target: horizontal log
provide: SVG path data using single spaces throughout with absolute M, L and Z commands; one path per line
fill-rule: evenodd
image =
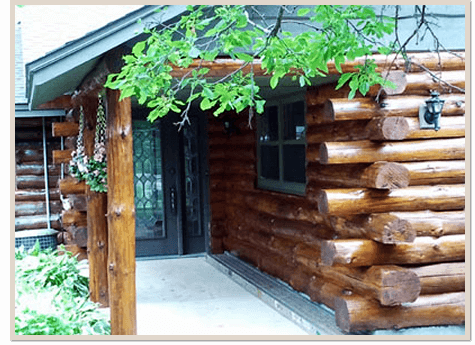
M 46 209 L 46 201 L 28 201 L 26 202 L 15 202 L 15 216 L 26 216 L 46 214 L 47 210 Z M 61 201 L 57 200 L 51 200 L 49 204 L 50 204 L 50 213 L 57 214 L 55 213 L 60 213 L 62 209 L 62 205 Z
M 353 293 L 352 292 L 330 282 L 326 281 L 319 276 L 314 276 L 306 288 L 305 293 L 309 296 L 312 301 L 325 305 L 329 308 L 333 310 L 335 309 L 335 300 L 339 297 L 345 296 Z
M 73 107 L 72 102 L 72 96 L 70 95 L 62 95 L 52 100 L 42 104 L 38 106 L 38 109 L 69 109 Z
M 272 276 L 285 281 L 289 281 L 292 275 L 295 271 L 295 265 L 284 257 L 277 255 L 264 255 L 260 260 L 259 265 L 259 269 L 264 272 Z
M 36 215 L 32 216 L 24 216 L 15 218 L 15 231 L 19 230 L 34 229 L 44 229 L 48 227 L 47 219 L 47 215 Z M 61 230 L 60 214 L 51 214 L 50 217 L 51 224 L 51 228 Z
M 273 235 L 271 239 L 268 244 L 268 249 L 279 254 L 283 257 L 288 258 L 292 260 L 295 248 L 300 241 L 299 239 L 292 239 Z M 310 243 L 314 243 L 314 241 Z
M 16 176 L 15 180 L 17 189 L 41 189 L 45 188 L 45 181 L 44 176 L 26 175 L 19 175 L 21 176 Z M 48 181 L 48 187 L 56 187 L 60 178 L 59 176 L 49 176 Z
M 367 138 L 370 140 L 382 141 L 383 140 L 404 140 L 430 138 L 440 138 L 463 137 L 465 136 L 465 116 L 454 116 L 452 117 L 442 117 L 440 120 L 441 129 L 437 131 L 430 129 L 420 129 L 419 121 L 417 118 L 401 117 L 391 117 L 375 118 L 370 121 L 365 129 L 367 133 Z
M 307 293 L 308 287 L 314 276 L 316 276 L 312 272 L 301 265 L 297 265 L 294 269 L 288 280 L 289 285 L 295 290 L 301 292 Z
M 44 166 L 41 164 L 19 164 L 15 166 L 15 172 L 16 176 L 25 175 L 29 175 L 44 176 Z M 58 165 L 48 165 L 48 174 L 51 176 L 56 176 L 60 175 L 61 171 L 61 167 Z
M 266 255 L 266 254 L 251 244 L 247 242 L 228 236 L 223 238 L 224 249 L 236 255 L 241 259 L 257 267 L 258 267 L 262 257 Z
M 344 121 L 311 125 L 307 122 L 306 140 L 308 145 L 317 144 L 324 142 L 343 141 L 349 141 L 364 140 L 368 139 L 367 129 L 366 128 L 370 120 L 356 120 L 354 121 Z
M 75 122 L 54 122 L 56 123 L 52 123 L 52 133 L 53 137 L 72 136 L 77 136 L 79 133 L 79 124 Z
M 466 167 L 465 160 L 451 160 L 449 161 L 431 161 L 421 162 L 401 163 L 404 167 L 408 169 L 410 177 L 410 185 L 425 185 L 448 184 L 456 184 L 465 183 L 465 171 Z
M 211 237 L 210 242 L 210 252 L 213 254 L 222 254 L 224 251 L 223 245 L 223 241 L 222 237 Z
M 361 187 L 381 189 L 388 189 L 403 188 L 409 185 L 410 176 L 408 170 L 402 164 L 387 162 L 376 162 L 370 165 L 365 165 L 355 166 L 354 164 L 342 165 L 328 165 L 316 164 L 307 166 L 307 178 L 309 182 L 313 182 L 323 187 Z
M 46 197 L 45 196 L 45 192 L 47 192 L 43 189 L 39 189 L 37 190 L 16 190 L 15 193 L 15 202 L 30 201 L 44 201 Z M 59 189 L 55 188 L 51 188 L 53 189 L 49 189 L 49 194 L 50 200 L 59 200 L 60 196 Z
M 294 261 L 300 264 L 305 267 L 313 273 L 317 274 L 321 274 L 321 271 L 319 269 L 322 263 L 321 258 L 321 251 L 322 241 L 313 241 L 311 242 L 299 243 L 294 247 L 293 251 L 293 255 Z
M 465 259 L 465 235 L 450 235 L 435 239 L 431 237 L 418 237 L 411 243 L 399 243 L 391 245 L 382 244 L 371 240 L 348 239 L 326 240 L 322 242 L 322 265 L 328 266 L 339 265 L 352 267 L 361 266 L 386 265 L 391 264 L 397 265 L 402 264 L 419 264 L 461 261 Z
M 370 239 L 374 241 L 386 244 L 391 244 L 405 242 L 413 242 L 416 237 L 416 232 L 410 222 L 392 213 L 375 213 L 371 214 L 359 214 L 354 216 L 344 217 L 330 217 L 331 224 L 339 239 Z
M 86 186 L 85 181 L 80 181 L 82 182 L 77 181 L 75 178 L 71 177 L 66 177 L 66 178 L 59 180 L 59 187 L 61 194 L 65 195 L 74 194 L 85 194 L 86 192 Z
M 465 234 L 465 211 L 436 212 L 426 210 L 428 211 L 414 212 L 394 212 L 390 213 L 401 219 L 408 221 L 416 232 L 418 236 L 428 236 L 437 237 L 449 235 Z
M 357 294 L 378 301 L 381 305 L 388 306 L 393 306 L 405 303 L 413 302 L 418 298 L 421 291 L 421 284 L 418 277 L 415 273 L 408 269 L 392 265 L 385 266 L 375 266 L 368 268 L 327 267 L 321 267 L 322 276 L 325 280 Z
M 350 87 L 346 84 L 337 90 L 336 87 L 339 84 L 336 82 L 332 82 L 330 83 L 308 87 L 305 97 L 307 107 L 312 107 L 325 104 L 323 103 L 330 98 L 348 98 L 348 96 L 351 91 Z M 361 97 L 361 95 L 358 91 L 355 95 L 355 97 Z
M 321 112 L 323 118 L 322 121 L 335 121 L 356 120 L 371 119 L 377 117 L 404 116 L 415 117 L 419 116 L 419 109 L 421 105 L 425 105 L 428 98 L 423 96 L 393 96 L 384 99 L 380 104 L 371 98 L 356 98 L 349 100 L 346 98 L 333 98 L 326 101 Z M 460 115 L 465 114 L 465 94 L 448 94 L 440 97 L 445 101 L 442 112 L 442 116 L 453 115 Z
M 465 292 L 460 293 L 451 293 L 435 295 L 424 295 L 419 297 L 415 302 L 389 308 L 381 306 L 377 303 L 355 294 L 350 296 L 338 297 L 335 300 L 335 317 L 337 326 L 346 332 L 369 331 L 380 329 L 398 329 L 410 327 L 454 325 L 464 324 L 465 320 Z
M 242 68 L 242 72 L 247 75 L 251 70 L 251 63 L 243 68 L 244 61 L 227 59 L 217 59 L 212 62 L 204 61 L 197 59 L 186 68 L 180 68 L 174 65 L 171 74 L 173 77 L 180 78 L 191 73 L 192 70 L 198 67 L 211 69 L 205 77 L 223 77 L 236 70 Z M 456 54 L 442 53 L 439 55 L 435 53 L 419 53 L 407 54 L 413 63 L 410 67 L 414 70 L 418 70 L 418 65 L 424 66 L 425 68 L 438 70 L 443 69 L 465 69 L 465 52 L 457 52 Z M 396 57 L 394 54 L 388 56 L 375 53 L 372 57 L 377 65 L 377 71 L 381 72 L 389 68 L 396 69 L 404 69 L 407 64 L 401 56 Z M 357 58 L 352 61 L 346 61 L 340 66 L 341 71 L 336 68 L 334 61 L 328 61 L 327 66 L 329 75 L 333 75 L 343 73 L 354 72 L 356 66 L 364 64 L 366 58 Z M 264 69 L 261 68 L 261 61 L 256 59 L 252 64 L 252 69 L 255 76 L 269 76 Z
M 15 158 L 16 164 L 21 164 L 35 162 L 41 163 L 44 159 L 43 150 L 44 149 L 30 146 L 26 147 L 22 147 L 16 146 L 15 149 Z M 53 149 L 48 147 L 47 156 L 48 164 L 52 164 L 52 153 Z
M 465 81 L 466 75 L 465 70 L 458 70 L 454 71 L 445 71 L 432 73 L 441 80 L 435 78 L 430 74 L 426 72 L 418 73 L 409 73 L 405 75 L 406 85 L 403 93 L 412 94 L 418 94 L 428 96 L 430 96 L 431 92 L 435 90 L 442 94 L 453 92 L 461 92 L 457 89 L 465 89 Z
M 465 137 L 465 125 L 466 127 L 465 115 L 461 116 L 441 117 L 440 122 L 441 127 L 438 131 L 425 129 L 423 130 L 420 129 L 419 122 L 414 118 L 407 118 L 409 123 L 409 132 L 406 139 L 414 139 L 437 138 L 446 138 Z
M 455 263 L 448 263 L 429 265 L 412 268 L 408 268 L 418 276 L 421 284 L 421 294 L 439 294 L 443 293 L 465 291 L 465 262 Z
M 261 213 L 251 209 L 238 207 L 236 206 L 229 210 L 228 215 L 228 219 L 234 219 L 237 224 L 242 224 L 255 229 L 272 235 L 279 236 L 300 241 L 311 241 L 332 238 L 334 233 L 330 227 L 324 224 L 314 224 L 303 221 L 295 221 L 287 219 L 278 218 L 264 213 Z
M 69 163 L 72 157 L 71 156 L 73 150 L 67 149 L 69 150 L 54 150 L 53 153 L 53 164 Z
M 362 163 L 368 163 L 380 161 L 397 162 L 444 160 L 450 160 L 465 159 L 465 138 L 457 138 L 455 139 L 443 139 L 391 142 L 356 141 L 352 142 L 327 142 L 322 144 L 318 147 L 319 153 L 319 157 L 318 161 L 322 164 L 339 164 Z
M 68 244 L 73 244 L 78 246 L 79 247 L 87 247 L 87 227 L 81 226 L 83 227 L 78 227 L 74 225 L 66 227 L 66 231 L 69 236 Z
M 309 204 L 305 198 L 288 194 L 265 192 L 261 192 L 257 193 L 245 194 L 244 201 L 248 207 L 254 209 L 260 213 L 264 213 L 279 218 L 291 220 L 308 222 L 314 224 L 325 224 L 325 218 L 320 214 L 316 208 Z
M 16 143 L 17 142 L 22 142 L 20 141 L 29 142 L 35 142 L 42 143 L 43 137 L 42 128 L 20 128 L 16 127 L 15 136 Z M 49 142 L 53 136 L 52 136 L 51 132 L 46 132 L 46 140 Z
M 78 211 L 87 211 L 87 199 L 86 195 L 76 194 L 72 194 L 68 197 L 71 207 L 74 209 Z
M 70 209 L 72 210 L 66 210 L 62 212 L 62 224 L 64 228 L 72 226 L 79 227 L 86 227 L 87 225 L 87 215 L 86 213 Z
M 449 210 L 457 210 L 464 209 L 465 205 L 465 185 L 459 184 L 454 185 L 418 186 L 389 190 L 363 189 L 350 188 L 344 189 L 325 189 L 320 191 L 316 199 L 320 213 L 332 215 L 344 215 L 364 213 L 379 213 L 395 211 Z

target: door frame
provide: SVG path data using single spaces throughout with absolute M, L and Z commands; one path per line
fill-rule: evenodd
M 148 240 L 136 240 L 136 257 L 146 257 L 163 258 L 169 256 L 180 256 L 198 253 L 186 253 L 185 243 L 186 201 L 185 169 L 184 164 L 183 136 L 174 124 L 179 120 L 179 114 L 169 114 L 160 120 L 160 143 L 178 143 L 174 145 L 160 145 L 162 165 L 163 215 L 163 223 L 168 237 L 173 230 L 177 233 L 172 235 L 172 240 L 176 242 L 176 252 L 171 254 L 167 253 L 161 254 L 159 252 L 153 253 L 152 247 L 159 244 L 159 240 L 150 240 L 150 244 L 145 242 Z M 207 114 L 200 111 L 193 116 L 193 121 L 198 121 L 196 126 L 197 134 L 198 166 L 198 187 L 200 191 L 200 206 L 201 220 L 200 224 L 203 235 L 204 244 L 202 253 L 210 253 L 209 237 L 210 226 L 209 185 L 208 145 Z M 141 120 L 145 119 L 140 110 L 141 117 L 134 120 Z

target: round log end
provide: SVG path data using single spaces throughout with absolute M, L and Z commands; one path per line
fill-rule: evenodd
M 319 147 L 319 155 L 318 159 L 319 163 L 324 164 L 328 164 L 328 156 L 329 156 L 328 152 L 328 148 L 326 143 L 322 143 Z
M 336 323 L 339 328 L 345 332 L 349 332 L 356 331 L 352 328 L 351 313 L 350 315 L 349 301 L 343 297 L 337 297 L 334 301 L 335 311 L 335 315 Z
M 335 111 L 333 106 L 333 102 L 329 99 L 325 101 L 323 105 L 323 109 L 322 114 L 323 112 L 323 118 L 329 121 L 335 121 Z
M 327 214 L 329 213 L 329 209 L 328 198 L 327 194 L 325 190 L 321 190 L 318 192 L 317 199 L 318 209 L 319 213 L 323 214 Z
M 408 135 L 410 128 L 408 119 L 403 117 L 390 117 L 385 119 L 385 120 L 382 124 L 381 130 L 384 138 L 388 140 L 402 140 Z
M 321 264 L 324 266 L 332 266 L 334 263 L 334 257 L 335 259 L 337 253 L 337 249 L 335 245 L 332 241 L 323 241 L 321 247 Z
M 398 218 L 386 224 L 388 225 L 384 228 L 383 235 L 383 239 L 382 243 L 387 244 L 393 244 L 400 243 L 404 242 L 411 243 L 415 240 L 417 234 L 415 230 L 410 223 L 406 220 L 400 219 Z
M 388 306 L 395 306 L 404 303 L 412 303 L 419 297 L 421 290 L 421 285 L 420 280 L 416 274 L 409 270 L 399 270 L 390 272 L 384 277 L 382 282 L 384 286 L 391 286 L 383 291 L 380 301 L 381 305 Z
M 382 88 L 386 95 L 397 95 L 401 94 L 405 91 L 407 84 L 406 72 L 399 70 L 392 70 L 387 76 L 387 80 L 388 80 L 396 85 L 396 88 L 392 88 L 388 86 Z M 387 72 L 383 72 L 383 77 L 386 77 Z
M 375 187 L 379 189 L 391 189 L 404 188 L 409 186 L 410 178 L 410 174 L 408 169 L 404 166 L 400 164 L 396 163 L 384 163 L 379 170 L 376 176 L 375 183 Z

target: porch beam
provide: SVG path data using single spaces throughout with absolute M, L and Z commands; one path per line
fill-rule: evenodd
M 107 206 L 108 232 L 108 261 L 109 297 L 111 321 L 111 335 L 136 335 L 137 331 L 136 316 L 136 290 L 135 281 L 136 273 L 135 264 L 135 213 L 133 175 L 133 152 L 131 100 L 127 98 L 119 102 L 120 91 L 107 89 L 107 152 L 108 190 Z

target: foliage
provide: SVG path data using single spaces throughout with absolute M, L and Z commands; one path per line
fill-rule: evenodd
M 68 252 L 60 248 L 64 255 L 58 255 L 58 251 L 49 249 L 41 251 L 38 241 L 33 249 L 26 253 L 23 248 L 15 250 L 15 333 L 19 335 L 62 335 L 85 334 L 110 334 L 110 325 L 108 319 L 98 309 L 98 305 L 90 301 L 88 289 L 89 278 L 81 274 L 81 263 Z
M 394 22 L 390 18 L 376 16 L 372 7 L 359 5 L 341 6 L 318 5 L 312 8 L 300 8 L 296 15 L 309 17 L 309 21 L 294 21 L 293 24 L 306 25 L 309 29 L 297 35 L 282 29 L 283 24 L 293 21 L 282 19 L 284 11 L 290 12 L 292 6 L 280 6 L 276 22 L 270 25 L 253 23 L 249 15 L 249 7 L 242 5 L 205 6 L 189 6 L 186 14 L 175 24 L 144 29 L 149 38 L 135 44 L 131 54 L 123 57 L 125 65 L 119 73 L 109 75 L 105 87 L 121 90 L 121 98 L 136 96 L 139 102 L 152 109 L 148 119 L 153 121 L 172 112 L 182 113 L 181 126 L 188 120 L 187 113 L 193 101 L 199 98 L 201 110 L 213 109 L 216 116 L 226 111 L 233 110 L 239 112 L 248 107 L 262 114 L 265 102 L 259 95 L 259 88 L 254 79 L 253 62 L 259 59 L 262 67 L 269 76 L 270 88 L 276 88 L 283 77 L 289 75 L 303 87 L 311 84 L 311 78 L 328 75 L 327 63 L 333 60 L 338 71 L 342 74 L 341 63 L 360 57 L 367 57 L 365 64 L 357 66 L 354 72 L 341 75 L 339 87 L 348 82 L 351 89 L 350 99 L 359 91 L 365 95 L 373 84 L 388 84 L 375 70 L 374 62 L 371 58 L 372 52 L 377 49 L 384 54 L 392 50 L 377 41 L 394 30 Z M 210 70 L 201 66 L 201 62 L 212 61 L 221 56 L 226 56 L 243 62 L 242 66 L 216 82 L 207 77 Z M 197 58 L 200 63 L 180 80 L 171 75 L 172 65 L 187 69 Z M 185 90 L 189 93 L 185 102 L 178 97 L 178 93 Z M 245 75 L 242 71 L 245 66 L 251 66 L 251 72 Z

